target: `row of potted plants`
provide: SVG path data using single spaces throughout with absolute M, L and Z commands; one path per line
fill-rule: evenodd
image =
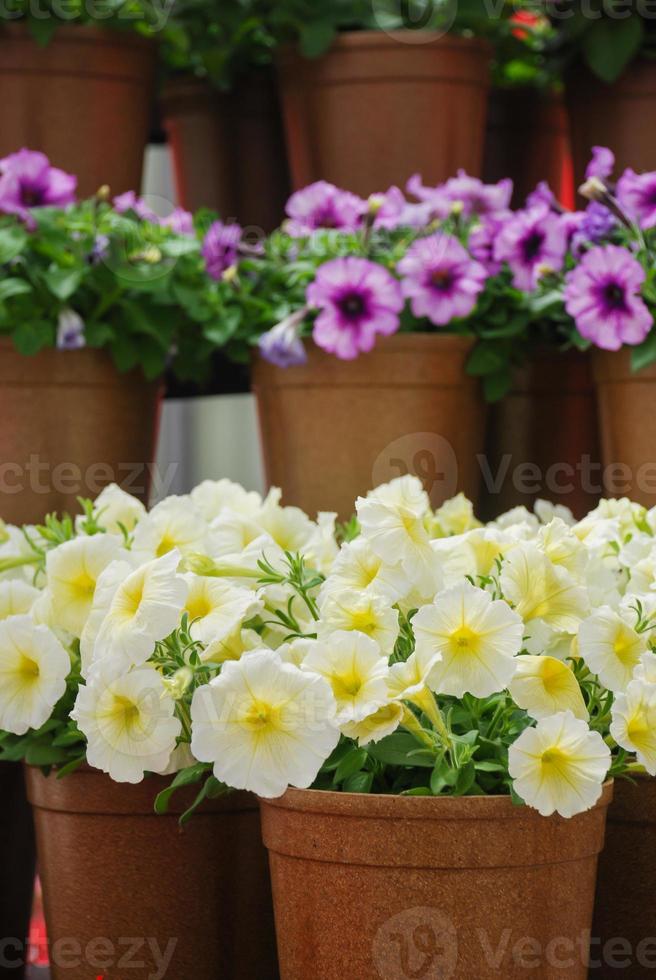
M 462 494 L 434 510 L 418 479 L 407 475 L 380 486 L 355 501 L 356 518 L 342 526 L 328 513 L 313 521 L 298 508 L 281 506 L 278 489 L 263 498 L 225 480 L 200 484 L 188 497 L 169 497 L 149 511 L 114 484 L 73 518 L 50 516 L 43 526 L 5 527 L 0 552 L 0 758 L 24 761 L 35 817 L 54 980 L 117 968 L 118 957 L 139 957 L 139 976 L 277 977 L 269 888 L 259 835 L 257 794 L 271 874 L 281 978 L 357 976 L 361 980 L 416 970 L 429 959 L 446 976 L 529 975 L 587 977 L 591 929 L 593 957 L 612 969 L 619 935 L 634 978 L 646 975 L 654 907 L 651 838 L 654 822 L 656 656 L 653 651 L 655 514 L 632 502 L 606 500 L 578 523 L 566 509 L 541 501 L 533 513 L 521 507 L 483 526 Z

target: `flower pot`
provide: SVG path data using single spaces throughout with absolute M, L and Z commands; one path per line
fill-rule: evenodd
M 0 965 L 0 977 L 9 977 L 15 980 L 23 980 L 27 958 L 27 950 L 35 871 L 35 847 L 32 815 L 26 797 L 23 769 L 19 763 L 0 762 L 0 940 L 10 940 L 7 945 L 2 946 L 3 962 L 7 964 L 7 971 Z
M 162 109 L 173 157 L 178 198 L 183 206 L 191 210 L 205 206 L 216 210 L 225 221 L 232 219 L 269 232 L 281 222 L 289 187 L 285 147 L 276 87 L 272 78 L 264 72 L 242 81 L 235 91 L 227 94 L 215 91 L 202 80 L 189 77 L 170 82 L 165 89 L 162 99 Z
M 605 489 L 609 496 L 628 496 L 633 500 L 650 507 L 656 503 L 656 364 L 634 373 L 630 369 L 630 348 L 625 347 L 617 352 L 594 350 L 593 363 L 601 430 Z
M 483 41 L 410 30 L 389 32 L 377 31 L 347 32 L 339 35 L 329 52 L 313 60 L 304 58 L 294 49 L 284 49 L 278 63 L 284 119 L 293 184 L 296 189 L 321 178 L 364 196 L 395 184 L 402 187 L 410 175 L 419 171 L 428 185 L 444 181 L 461 167 L 476 176 L 481 173 L 489 71 L 490 49 Z
M 561 95 L 542 93 L 531 87 L 495 88 L 490 93 L 488 111 L 483 175 L 486 182 L 496 182 L 509 176 L 513 181 L 513 206 L 521 207 L 540 181 L 546 181 L 562 204 L 568 207 L 574 207 L 574 193 L 572 165 L 567 114 L 564 100 Z
M 53 774 L 46 778 L 39 770 L 28 766 L 28 793 L 34 809 L 39 859 L 53 980 L 87 980 L 98 973 L 141 980 L 154 976 L 200 980 L 239 980 L 246 977 L 273 980 L 277 975 L 269 883 L 265 854 L 259 835 L 257 800 L 243 792 L 206 802 L 182 830 L 177 816 L 195 798 L 195 787 L 172 799 L 171 812 L 161 817 L 153 812 L 154 795 L 171 782 L 169 777 L 150 777 L 138 785 L 116 784 L 101 772 L 85 768 L 60 780 Z M 161 959 L 167 954 L 171 957 L 165 969 Z
M 46 47 L 37 44 L 23 23 L 3 25 L 0 35 L 0 74 L 3 97 L 0 106 L 0 156 L 4 156 L 24 146 L 45 152 L 53 164 L 77 175 L 79 196 L 92 195 L 102 184 L 109 184 L 113 193 L 140 188 L 144 152 L 148 136 L 156 54 L 155 43 L 132 33 L 79 25 L 59 27 Z
M 579 520 L 598 503 L 601 490 L 601 451 L 591 362 L 588 355 L 573 350 L 566 352 L 541 351 L 515 373 L 512 390 L 489 410 L 486 455 L 488 469 L 484 476 L 484 513 L 490 520 L 516 505 L 524 505 L 531 509 L 538 498 L 568 506 Z
M 307 364 L 283 369 L 257 357 L 254 365 L 253 386 L 256 395 L 267 482 L 282 488 L 284 500 L 313 514 L 320 510 L 337 511 L 344 520 L 351 516 L 357 496 L 395 477 L 411 472 L 421 477 L 435 507 L 461 489 L 476 500 L 481 475 L 475 453 L 482 451 L 485 411 L 477 381 L 464 372 L 472 341 L 449 334 L 398 334 L 378 340 L 374 349 L 352 361 L 343 361 L 309 344 Z
M 107 352 L 89 349 L 66 351 L 46 349 L 31 357 L 20 355 L 7 337 L 0 339 L 0 416 L 6 421 L 0 430 L 0 514 L 7 523 L 35 522 L 51 511 L 78 511 L 77 496 L 94 497 L 107 484 L 114 481 L 146 500 L 151 483 L 162 393 L 160 382 L 146 382 L 139 370 L 120 375 Z
M 620 173 L 628 166 L 639 172 L 653 169 L 656 158 L 656 131 L 646 122 L 653 116 L 656 105 L 656 64 L 649 59 L 633 62 L 617 81 L 611 85 L 605 83 L 583 66 L 579 66 L 568 75 L 566 91 L 576 178 L 577 182 L 582 181 L 592 145 L 610 146 L 616 156 L 616 173 Z
M 656 779 L 638 778 L 636 784 L 621 780 L 616 783 L 613 802 L 609 808 L 605 847 L 600 857 L 594 916 L 591 961 L 601 961 L 602 965 L 590 974 L 603 980 L 615 979 L 620 971 L 619 962 L 625 963 L 622 972 L 633 980 L 653 977 L 656 964 L 655 926 L 656 922 L 656 894 L 654 888 L 656 877 Z M 619 960 L 614 964 L 608 959 L 614 945 Z
M 507 797 L 443 798 L 363 795 L 291 790 L 278 800 L 261 801 L 263 838 L 269 852 L 282 980 L 357 978 L 361 980 L 394 980 L 412 977 L 441 977 L 458 980 L 538 976 L 547 980 L 557 976 L 580 980 L 587 976 L 587 946 L 593 906 L 597 856 L 603 844 L 605 816 L 613 791 L 608 783 L 598 805 L 568 821 L 556 816 L 542 819 L 536 811 L 514 805 Z

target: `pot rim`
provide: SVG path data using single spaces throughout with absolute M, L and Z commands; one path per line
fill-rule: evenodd
M 391 819 L 415 820 L 438 819 L 443 821 L 454 820 L 544 819 L 567 820 L 554 813 L 551 817 L 543 817 L 534 809 L 527 805 L 521 806 L 513 804 L 510 796 L 496 795 L 463 797 L 445 796 L 438 797 L 377 794 L 361 794 L 289 787 L 281 797 L 271 799 L 258 797 L 261 806 L 282 809 L 349 817 L 367 817 L 386 820 Z M 600 797 L 590 810 L 608 806 L 612 802 L 614 779 L 604 781 Z
M 324 57 L 337 49 L 351 49 L 360 47 L 370 49 L 380 47 L 388 48 L 391 44 L 405 43 L 407 47 L 417 47 L 428 43 L 465 52 L 470 51 L 491 55 L 493 50 L 492 45 L 485 38 L 469 37 L 434 30 L 415 30 L 411 28 L 392 30 L 374 29 L 339 31 L 331 45 L 324 54 L 315 59 L 301 55 L 295 44 L 289 43 L 281 46 L 280 52 L 281 56 L 297 55 L 307 61 L 319 61 Z M 408 43 L 407 36 L 422 37 L 421 41 L 416 40 Z
M 144 36 L 131 31 L 121 31 L 93 24 L 66 24 L 58 27 L 50 43 L 54 44 L 59 40 L 70 42 L 100 44 L 106 44 L 116 47 L 132 46 L 153 53 L 158 45 L 158 41 L 154 38 Z M 0 41 L 4 38 L 17 41 L 33 40 L 32 36 L 26 23 L 21 20 L 0 26 Z

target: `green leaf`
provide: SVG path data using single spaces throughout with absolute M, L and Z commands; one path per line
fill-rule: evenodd
M 28 17 L 27 21 L 29 32 L 34 39 L 41 47 L 45 47 L 50 41 L 57 27 L 58 22 L 56 17 L 52 16 L 44 17 Z
M 359 772 L 352 775 L 345 780 L 342 787 L 344 792 L 361 793 L 369 793 L 372 787 L 374 776 L 373 772 Z
M 35 742 L 28 745 L 25 755 L 26 764 L 42 767 L 56 765 L 67 761 L 68 755 L 64 749 L 54 747 L 52 744 Z
M 335 772 L 334 781 L 338 783 L 361 770 L 367 759 L 368 753 L 366 749 L 354 747 L 351 751 L 342 758 Z
M 330 46 L 335 38 L 337 33 L 334 21 L 330 20 L 321 20 L 307 23 L 302 27 L 300 35 L 300 48 L 303 55 L 308 58 L 314 58 L 319 56 L 325 52 Z
M 19 353 L 28 356 L 35 354 L 43 348 L 54 344 L 54 328 L 45 321 L 38 320 L 36 321 L 22 321 L 18 324 L 13 332 L 14 344 Z
M 66 776 L 80 768 L 82 764 L 84 764 L 86 760 L 86 755 L 84 755 L 72 760 L 57 770 L 57 779 L 65 778 Z
M 656 330 L 652 330 L 644 341 L 640 344 L 632 348 L 630 356 L 631 362 L 631 368 L 633 372 L 637 372 L 647 367 L 656 361 Z
M 1 302 L 13 296 L 30 293 L 32 292 L 32 286 L 26 280 L 15 277 L 11 277 L 0 281 L 0 302 Z
M 482 376 L 497 372 L 506 365 L 507 359 L 504 352 L 496 345 L 479 342 L 472 352 L 467 362 L 466 368 L 467 374 L 474 376 Z
M 421 744 L 409 733 L 397 732 L 384 738 L 378 742 L 368 747 L 369 754 L 378 761 L 394 765 L 433 768 L 435 761 L 435 755 L 430 750 L 421 748 Z
M 601 79 L 610 84 L 614 83 L 637 55 L 644 38 L 644 24 L 636 13 L 625 19 L 603 18 L 596 21 L 585 34 L 583 40 L 583 56 L 589 68 Z
M 483 391 L 485 399 L 488 403 L 494 403 L 504 397 L 509 391 L 512 385 L 512 378 L 509 365 L 506 364 L 502 369 L 493 374 L 488 375 L 483 378 Z
M 170 786 L 160 792 L 155 799 L 154 809 L 157 814 L 163 814 L 167 812 L 171 797 L 175 793 L 177 789 L 197 783 L 208 773 L 211 767 L 207 764 L 203 763 L 197 763 L 179 771 L 175 776 Z
M 23 249 L 28 240 L 28 236 L 26 231 L 22 225 L 17 224 L 0 228 L 0 264 L 4 264 L 17 256 Z
M 50 290 L 59 300 L 64 301 L 68 299 L 77 291 L 84 276 L 85 270 L 77 268 L 62 268 L 53 264 L 45 273 L 44 278 L 46 284 Z

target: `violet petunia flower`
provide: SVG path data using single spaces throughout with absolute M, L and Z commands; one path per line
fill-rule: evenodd
M 546 206 L 551 210 L 555 211 L 559 210 L 558 202 L 554 193 L 549 185 L 547 181 L 541 181 L 532 192 L 528 194 L 525 204 L 525 209 L 529 210 L 542 205 Z
M 533 291 L 536 287 L 539 279 L 545 270 L 559 271 L 562 267 L 567 247 L 567 229 L 559 216 L 555 214 L 546 206 L 542 205 L 525 211 L 518 211 L 500 230 L 494 246 L 494 258 L 498 261 L 507 263 L 513 275 L 513 284 L 518 290 Z
M 400 313 L 404 305 L 400 284 L 396 278 L 381 265 L 359 257 L 347 257 L 330 260 L 318 268 L 314 282 L 309 285 L 306 294 L 308 305 L 319 310 L 313 329 L 313 339 L 318 346 L 342 359 L 349 360 L 356 358 L 360 352 L 372 350 L 378 334 L 391 335 L 398 330 Z
M 32 225 L 30 212 L 32 208 L 48 206 L 65 206 L 74 202 L 77 183 L 77 177 L 51 165 L 45 154 L 24 148 L 0 160 L 0 212 L 14 214 Z
M 308 312 L 305 307 L 287 317 L 260 337 L 258 344 L 261 355 L 268 361 L 279 367 L 285 368 L 302 364 L 307 361 L 307 355 L 299 333 L 299 329 Z
M 617 219 L 608 208 L 599 202 L 591 201 L 583 213 L 583 217 L 571 240 L 571 250 L 576 257 L 580 257 L 590 244 L 598 244 L 608 237 L 617 228 Z
M 431 204 L 437 218 L 446 218 L 457 204 L 461 206 L 463 215 L 467 217 L 497 213 L 508 209 L 512 195 L 513 183 L 510 179 L 502 180 L 496 184 L 486 184 L 477 178 L 471 177 L 463 170 L 459 170 L 457 176 L 436 187 L 429 187 L 423 184 L 420 175 L 416 174 L 409 179 L 406 185 L 406 190 L 420 201 Z
M 286 205 L 286 212 L 288 219 L 285 223 L 285 229 L 291 237 L 304 237 L 319 229 L 334 229 L 353 232 L 362 226 L 362 218 L 367 211 L 368 203 L 356 195 L 340 189 L 325 181 L 321 180 L 307 186 L 291 195 Z
M 84 334 L 84 322 L 78 313 L 67 306 L 59 312 L 56 345 L 57 349 L 62 350 L 73 350 L 80 349 L 86 346 Z
M 159 224 L 163 227 L 167 227 L 177 234 L 183 236 L 194 235 L 193 215 L 182 207 L 175 207 L 169 215 L 159 220 Z
M 484 286 L 488 274 L 482 264 L 474 260 L 460 242 L 451 235 L 437 233 L 416 241 L 396 266 L 402 277 L 401 287 L 404 295 L 409 301 L 413 313 L 417 318 L 427 317 L 434 325 L 443 326 L 455 319 L 466 317 L 471 313 Z
M 115 197 L 112 202 L 115 211 L 120 214 L 132 211 L 139 219 L 155 223 L 159 223 L 159 218 L 142 197 L 138 196 L 134 191 L 128 191 Z
M 593 146 L 591 159 L 587 166 L 585 173 L 585 179 L 597 178 L 602 180 L 606 180 L 611 177 L 615 166 L 615 157 L 612 151 L 608 147 Z
M 607 350 L 619 350 L 624 343 L 632 345 L 641 343 L 647 336 L 653 324 L 653 318 L 641 296 L 640 291 L 646 275 L 642 266 L 626 248 L 612 245 L 594 247 L 584 255 L 578 266 L 567 275 L 564 295 L 567 312 L 574 318 L 579 333 L 598 347 Z
M 645 230 L 656 226 L 656 172 L 650 172 L 638 174 L 629 168 L 623 174 L 618 181 L 616 195 L 622 209 Z
M 210 226 L 205 236 L 201 249 L 201 253 L 205 261 L 206 270 L 209 276 L 216 280 L 220 279 L 225 270 L 236 263 L 242 235 L 242 227 L 236 223 L 226 224 L 220 221 L 215 221 Z
M 471 256 L 484 266 L 489 276 L 495 276 L 500 272 L 501 263 L 494 258 L 494 248 L 496 239 L 505 222 L 513 216 L 510 211 L 491 215 L 482 216 L 478 223 L 473 226 L 469 233 L 468 246 Z

